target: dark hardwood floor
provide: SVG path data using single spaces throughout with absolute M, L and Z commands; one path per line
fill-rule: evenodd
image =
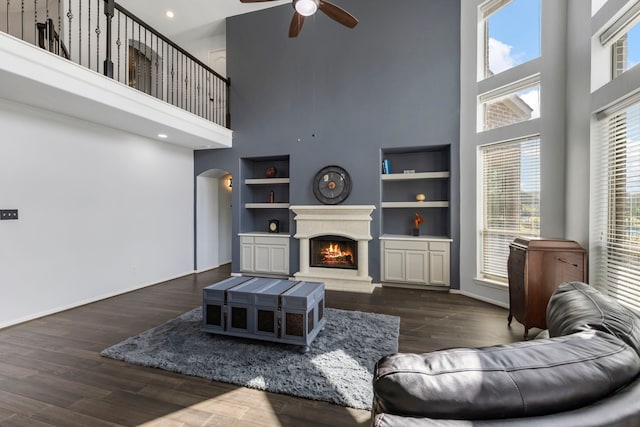
M 187 426 L 365 426 L 370 424 L 369 413 L 326 403 L 279 395 L 133 365 L 99 356 L 101 350 L 137 333 L 158 325 L 201 304 L 202 288 L 228 276 L 231 268 L 227 265 L 201 274 L 194 274 L 15 326 L 0 330 L 0 426 L 111 426 L 116 425 Z M 459 295 L 442 292 L 379 287 L 372 295 L 332 291 L 326 291 L 326 306 L 336 308 L 384 313 L 401 316 L 399 350 L 405 352 L 424 352 L 454 346 L 481 346 L 522 340 L 523 327 L 515 322 L 512 328 L 507 327 L 507 310 Z

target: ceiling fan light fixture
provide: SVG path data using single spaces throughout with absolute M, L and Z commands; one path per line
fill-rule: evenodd
M 314 0 L 297 0 L 294 5 L 296 12 L 303 16 L 310 16 L 316 13 L 318 6 L 317 2 Z

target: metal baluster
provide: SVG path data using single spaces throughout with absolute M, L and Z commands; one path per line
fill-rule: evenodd
M 68 3 L 68 11 L 66 17 L 67 15 L 68 21 L 68 51 L 69 57 L 71 60 L 72 56 L 72 23 L 73 15 L 71 7 L 72 9 L 72 4 L 71 0 L 69 0 Z
M 24 20 L 24 10 L 25 12 L 24 5 L 24 0 L 21 0 L 21 39 L 25 40 L 24 39 L 24 29 L 25 25 Z
M 88 5 L 88 46 L 87 50 L 88 64 L 87 68 L 91 69 L 91 16 L 91 0 L 89 0 Z
M 121 64 L 120 66 L 121 44 L 121 37 L 120 39 L 121 30 L 120 21 L 121 13 L 122 12 L 118 11 L 117 18 L 117 38 L 116 42 L 117 48 L 117 60 L 116 58 L 117 66 L 117 79 L 120 83 L 120 70 Z
M 96 69 L 95 71 L 99 72 L 100 56 L 99 54 L 100 50 L 100 36 L 101 32 L 100 25 L 100 2 L 103 0 L 96 0 L 97 5 L 96 18 L 96 27 L 95 31 L 96 35 Z
M 147 68 L 148 61 L 147 46 L 147 29 L 145 26 L 144 37 L 144 55 L 145 59 L 144 64 L 145 71 L 144 76 L 144 88 L 143 92 L 147 93 L 147 87 L 151 86 L 147 80 L 150 76 L 149 75 L 151 70 Z
M 38 0 L 34 0 L 34 44 L 38 45 L 38 32 L 37 25 L 38 21 L 37 20 Z
M 62 1 L 58 0 L 58 8 L 57 12 L 58 18 L 58 30 L 59 36 L 57 39 L 57 45 L 58 43 L 57 50 L 59 55 L 62 55 L 63 32 L 62 27 L 62 17 L 61 19 L 62 11 Z

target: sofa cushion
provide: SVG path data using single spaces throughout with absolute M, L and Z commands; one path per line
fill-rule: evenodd
M 396 354 L 385 357 L 378 362 L 374 379 L 374 412 L 445 419 L 494 419 L 542 415 L 577 408 L 597 401 L 633 380 L 640 371 L 640 356 L 632 349 L 614 336 L 598 331 L 583 331 L 569 336 L 536 340 L 483 348 L 462 348 L 438 351 L 424 354 Z
M 581 282 L 568 282 L 559 286 L 550 299 L 547 308 L 547 325 L 550 337 L 561 336 L 592 329 L 602 331 L 614 335 L 632 347 L 640 356 L 640 317 L 635 313 L 622 305 L 614 299 L 601 293 L 593 287 Z

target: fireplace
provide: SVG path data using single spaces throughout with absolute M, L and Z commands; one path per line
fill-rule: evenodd
M 351 269 L 357 270 L 357 242 L 349 238 L 338 236 L 327 235 L 321 236 L 310 239 L 310 267 L 317 267 Z
M 370 233 L 371 213 L 376 207 L 372 205 L 315 205 L 311 206 L 290 206 L 291 211 L 295 214 L 296 232 L 294 236 L 299 242 L 299 271 L 294 274 L 296 280 L 324 282 L 327 290 L 341 290 L 371 293 L 373 289 L 372 279 L 369 275 L 369 258 L 368 243 L 372 238 Z M 328 243 L 334 245 L 324 249 L 318 248 Z

